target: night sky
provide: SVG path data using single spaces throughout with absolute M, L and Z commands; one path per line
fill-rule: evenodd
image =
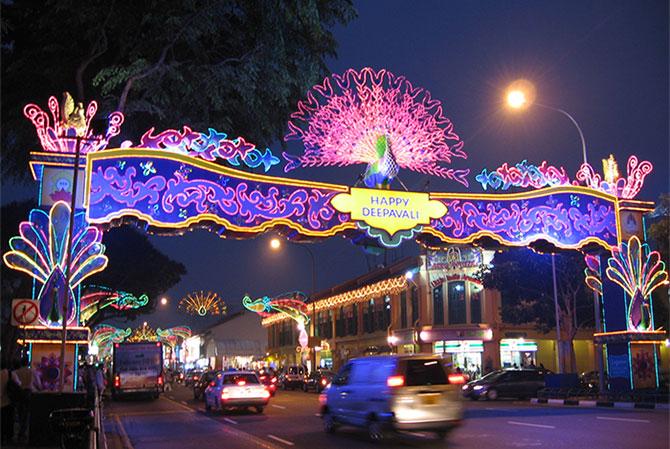
M 355 2 L 360 16 L 347 26 L 337 28 L 338 58 L 328 62 L 331 72 L 342 72 L 348 68 L 385 68 L 430 91 L 433 97 L 442 101 L 445 112 L 464 141 L 468 159 L 454 161 L 454 168 L 471 168 L 470 191 L 482 192 L 474 177 L 483 168 L 493 169 L 504 162 L 517 163 L 524 159 L 539 164 L 545 159 L 553 165 L 564 166 L 572 177 L 581 163 L 581 146 L 576 128 L 562 114 L 536 107 L 515 115 L 503 109 L 502 99 L 505 86 L 519 77 L 534 81 L 539 102 L 569 111 L 581 126 L 585 136 L 589 161 L 600 171 L 600 160 L 614 152 L 623 175 L 628 155 L 635 154 L 656 166 L 638 198 L 653 200 L 668 189 L 668 1 L 572 1 L 550 2 L 526 1 L 381 1 Z M 212 321 L 191 319 L 175 311 L 178 299 L 194 290 L 218 291 L 233 312 L 240 309 L 243 293 L 271 296 L 289 290 L 310 291 L 311 269 L 309 254 L 297 244 L 287 243 L 279 253 L 269 250 L 269 235 L 246 241 L 224 240 L 200 230 L 177 237 L 151 237 L 153 243 L 170 257 L 185 264 L 189 273 L 167 295 L 170 305 L 143 319 L 156 328 L 186 323 L 197 328 Z M 345 239 L 335 238 L 309 246 L 317 257 L 317 289 L 330 287 L 367 271 L 368 265 L 383 262 L 382 258 L 366 260 L 365 254 Z M 290 176 L 352 185 L 364 166 L 341 169 L 294 170 Z M 460 184 L 431 177 L 429 191 L 462 191 Z M 400 177 L 410 190 L 422 188 L 427 178 L 401 171 Z M 389 260 L 418 252 L 417 246 L 411 243 L 389 253 Z M 23 194 L 3 188 L 3 203 Z M 288 148 L 294 154 L 302 153 L 300 147 L 294 142 Z

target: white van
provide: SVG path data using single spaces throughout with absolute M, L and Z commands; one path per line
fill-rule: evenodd
M 445 438 L 448 432 L 460 424 L 463 414 L 463 407 L 460 391 L 465 379 L 461 374 L 447 374 L 440 358 L 432 355 L 392 355 L 360 358 L 349 361 L 333 379 L 331 384 L 320 396 L 321 410 L 325 431 L 332 434 L 339 425 L 350 425 L 366 428 L 371 440 L 376 441 L 383 439 L 386 430 L 405 431 L 433 431 L 441 438 Z

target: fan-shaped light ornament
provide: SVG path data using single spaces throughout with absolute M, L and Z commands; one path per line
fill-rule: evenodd
M 177 326 L 170 328 L 165 329 L 157 328 L 156 330 L 156 334 L 160 339 L 164 343 L 169 344 L 173 349 L 177 343 L 180 338 L 183 340 L 189 338 L 192 334 L 191 329 L 187 326 Z
M 652 292 L 657 288 L 668 283 L 668 274 L 665 268 L 665 264 L 660 258 L 660 253 L 656 251 L 650 251 L 647 244 L 642 244 L 637 236 L 632 236 L 627 243 L 622 243 L 620 247 L 612 247 L 612 257 L 608 259 L 608 266 L 605 272 L 608 278 L 623 288 L 629 296 L 627 328 L 632 331 L 646 331 L 653 330 L 649 298 Z
M 9 268 L 26 273 L 42 285 L 38 297 L 40 304 L 40 321 L 47 326 L 57 325 L 61 318 L 64 300 L 68 303 L 68 323 L 73 321 L 76 314 L 74 297 L 72 290 L 88 277 L 105 269 L 109 260 L 104 254 L 105 248 L 102 242 L 102 231 L 87 224 L 84 211 L 74 214 L 72 247 L 70 263 L 70 286 L 65 283 L 66 260 L 68 252 L 68 232 L 70 224 L 70 206 L 65 202 L 59 201 L 52 206 L 48 214 L 40 209 L 34 209 L 30 212 L 28 220 L 19 224 L 19 236 L 12 237 L 9 242 L 10 250 L 3 255 L 3 260 Z
M 212 292 L 205 293 L 202 291 L 191 293 L 179 301 L 179 308 L 191 315 L 204 316 L 208 314 L 211 315 L 218 315 L 225 314 L 227 310 L 226 304 L 217 294 Z
M 130 336 L 132 332 L 130 328 L 122 329 L 114 326 L 103 324 L 96 327 L 91 337 L 91 344 L 97 345 L 100 350 L 107 352 L 110 346 L 115 343 L 120 343 Z
M 118 310 L 126 310 L 139 308 L 148 304 L 149 299 L 147 295 L 143 294 L 137 297 L 130 293 L 123 291 L 116 291 L 106 287 L 93 285 L 85 287 L 89 291 L 81 296 L 80 303 L 80 320 L 85 324 L 94 315 L 101 310 L 107 307 L 111 307 Z
M 306 100 L 300 101 L 288 124 L 289 131 L 284 140 L 301 140 L 305 147 L 305 154 L 298 156 L 283 153 L 287 161 L 285 173 L 299 167 L 341 166 L 368 164 L 364 181 L 368 187 L 387 187 L 401 168 L 454 180 L 467 186 L 469 169 L 457 170 L 443 166 L 454 158 L 467 158 L 463 149 L 463 142 L 453 129 L 453 124 L 444 116 L 440 101 L 433 99 L 428 91 L 414 87 L 404 76 L 397 76 L 383 69 L 378 71 L 368 68 L 358 71 L 350 69 L 341 75 L 335 74 L 327 78 L 308 92 Z

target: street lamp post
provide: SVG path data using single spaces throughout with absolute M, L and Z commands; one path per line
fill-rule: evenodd
M 309 255 L 311 263 L 311 290 L 309 296 L 312 308 L 311 331 L 311 337 L 316 337 L 316 327 L 315 304 L 313 296 L 316 292 L 316 260 L 313 252 L 307 245 L 296 245 L 306 250 Z M 281 241 L 277 238 L 273 238 L 270 242 L 271 249 L 278 250 L 281 248 Z M 310 351 L 312 363 L 312 370 L 316 369 L 316 349 L 314 345 Z

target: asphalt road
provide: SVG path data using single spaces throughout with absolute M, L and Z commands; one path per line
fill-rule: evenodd
M 157 400 L 128 399 L 116 402 L 107 401 L 105 408 L 107 433 L 118 434 L 126 449 L 140 449 L 279 448 L 344 448 L 348 449 L 373 447 L 362 430 L 341 428 L 333 436 L 322 432 L 316 394 L 297 391 L 279 391 L 262 415 L 244 411 L 232 412 L 225 415 L 205 413 L 203 403 L 194 401 L 191 390 L 178 386 Z M 567 449 L 627 449 L 641 447 L 648 449 L 667 449 L 669 445 L 669 416 L 667 411 L 653 410 L 632 410 L 536 405 L 516 401 L 474 402 L 466 401 L 465 424 L 453 432 L 446 441 L 440 441 L 428 433 L 405 434 L 393 437 L 382 445 L 386 448 L 397 447 L 435 448 L 439 447 L 489 449 L 525 447 Z

